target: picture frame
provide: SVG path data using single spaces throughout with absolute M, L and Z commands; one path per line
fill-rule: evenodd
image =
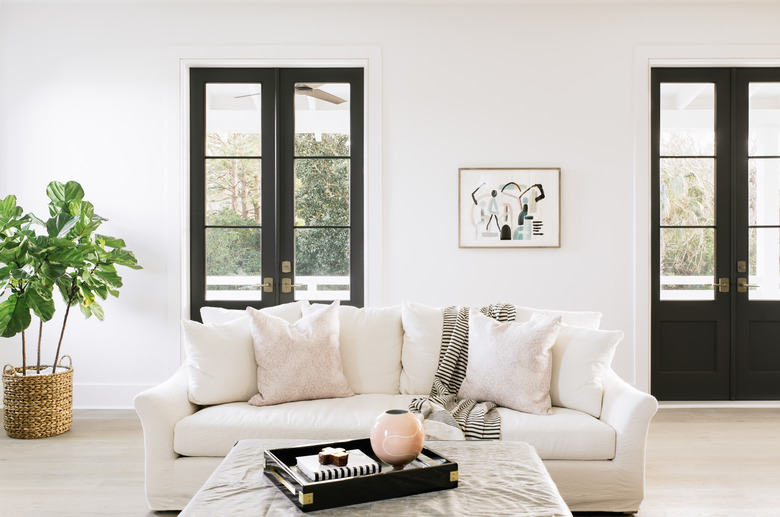
M 560 168 L 459 168 L 459 248 L 560 248 Z

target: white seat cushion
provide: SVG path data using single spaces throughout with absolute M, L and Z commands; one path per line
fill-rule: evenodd
M 179 454 L 187 456 L 225 456 L 237 440 L 252 438 L 310 438 L 315 441 L 363 438 L 367 438 L 376 418 L 389 409 L 406 409 L 413 397 L 408 395 L 364 394 L 343 398 L 291 402 L 272 406 L 256 407 L 242 402 L 207 407 L 179 421 L 174 429 L 174 450 Z
M 502 440 L 523 441 L 533 445 L 542 459 L 547 460 L 609 460 L 615 457 L 616 435 L 614 429 L 605 423 L 583 412 L 553 406 L 551 415 L 537 415 L 520 412 L 505 408 L 498 408 L 501 418 L 501 428 Z
M 367 438 L 377 416 L 390 408 L 406 409 L 414 396 L 407 395 L 366 394 L 345 398 L 294 402 L 273 406 L 257 407 L 241 402 L 207 407 L 179 421 L 174 429 L 174 451 L 184 456 L 225 456 L 238 440 L 252 438 L 300 438 L 315 441 Z M 582 412 L 554 407 L 551 415 L 532 415 L 500 407 L 502 419 L 502 439 L 524 441 L 534 446 L 542 459 L 595 460 L 607 460 L 615 457 L 615 432 L 610 426 Z

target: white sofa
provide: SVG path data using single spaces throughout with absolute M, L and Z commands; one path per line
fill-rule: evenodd
M 146 492 L 151 510 L 181 510 L 238 440 L 252 438 L 290 438 L 333 440 L 367 437 L 375 418 L 389 408 L 406 408 L 413 398 L 426 395 L 435 373 L 441 329 L 442 309 L 409 303 L 400 306 L 377 309 L 340 308 L 340 348 L 344 374 L 355 395 L 342 398 L 296 401 L 258 408 L 245 402 L 258 387 L 246 383 L 254 365 L 236 367 L 236 361 L 251 362 L 251 336 L 244 335 L 243 324 L 249 325 L 241 312 L 206 307 L 201 313 L 206 324 L 184 322 L 186 361 L 170 379 L 138 395 L 134 402 L 144 428 Z M 597 330 L 600 313 L 545 311 L 518 307 L 517 321 L 527 321 L 535 311 L 562 316 L 565 325 L 552 349 L 551 397 L 553 406 L 550 415 L 537 415 L 501 408 L 501 440 L 521 440 L 534 446 L 571 511 L 636 512 L 643 498 L 646 442 L 649 423 L 657 408 L 657 400 L 621 380 L 609 365 L 622 332 Z M 313 309 L 306 302 L 299 302 L 269 310 L 292 322 Z

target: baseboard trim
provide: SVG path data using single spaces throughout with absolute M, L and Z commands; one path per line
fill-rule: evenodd
M 664 409 L 696 409 L 739 408 L 754 409 L 769 408 L 780 408 L 780 401 L 775 401 L 770 401 L 659 401 L 659 408 Z

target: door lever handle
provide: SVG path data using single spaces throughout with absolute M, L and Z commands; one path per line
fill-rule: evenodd
M 730 281 L 728 277 L 723 277 L 725 278 L 719 278 L 719 282 L 718 283 L 714 283 L 711 285 L 719 288 L 719 292 L 724 293 L 728 293 L 730 289 Z
M 291 293 L 293 288 L 302 287 L 304 286 L 301 284 L 294 284 L 290 278 L 283 278 L 281 284 L 281 292 L 286 294 Z
M 737 288 L 738 292 L 748 292 L 748 288 L 755 288 L 760 287 L 759 285 L 747 283 L 747 278 L 738 278 L 737 281 Z
M 263 288 L 263 292 L 269 293 L 273 292 L 273 287 L 274 283 L 272 277 L 267 277 L 263 279 L 264 283 L 260 284 L 256 284 L 239 287 L 239 289 L 244 290 Z

